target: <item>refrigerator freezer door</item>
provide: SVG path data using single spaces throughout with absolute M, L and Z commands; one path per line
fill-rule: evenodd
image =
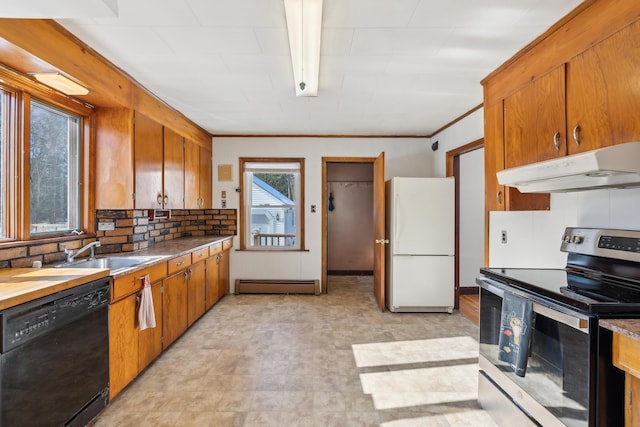
M 392 254 L 397 255 L 454 255 L 454 223 L 455 219 L 454 204 L 455 182 L 453 178 L 393 178 L 393 200 L 388 202 L 393 203 L 391 228 L 392 238 Z
M 393 284 L 388 306 L 391 311 L 398 312 L 420 312 L 443 311 L 452 312 L 454 304 L 454 256 L 393 256 L 392 265 Z

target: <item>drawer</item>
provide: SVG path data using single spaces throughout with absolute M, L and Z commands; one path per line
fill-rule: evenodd
M 626 372 L 640 378 L 640 341 L 616 332 L 613 335 L 613 364 Z
M 231 248 L 233 243 L 233 239 L 229 239 L 222 242 L 223 244 L 223 250 L 226 250 Z
M 203 248 L 192 252 L 191 255 L 191 260 L 192 264 L 194 264 L 205 259 L 209 256 L 209 248 L 207 247 L 208 248 Z
M 181 256 L 168 261 L 168 268 L 167 266 L 168 274 L 170 275 L 187 267 L 191 264 L 191 254 L 188 254 Z
M 142 277 L 147 274 L 150 276 L 150 282 L 153 283 L 166 277 L 167 273 L 167 263 L 164 262 L 136 271 L 132 273 L 115 279 L 113 285 L 113 291 L 111 296 L 111 300 L 114 301 L 138 291 L 142 289 Z
M 222 242 L 218 242 L 220 243 L 211 244 L 213 245 L 209 246 L 209 256 L 213 256 L 221 252 L 222 252 Z

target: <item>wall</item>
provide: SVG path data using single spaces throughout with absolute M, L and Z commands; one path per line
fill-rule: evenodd
M 565 228 L 570 226 L 581 227 L 610 228 L 640 230 L 640 189 L 603 189 L 560 194 L 551 194 L 551 211 L 499 212 L 490 212 L 490 267 L 521 267 L 560 268 L 566 265 L 566 254 L 559 251 L 561 237 Z M 507 231 L 507 244 L 500 244 L 499 234 L 503 230 Z
M 393 176 L 432 176 L 432 153 L 430 149 L 431 141 L 427 138 L 280 138 L 276 137 L 262 138 L 249 137 L 227 138 L 213 138 L 213 208 L 221 206 L 221 191 L 227 191 L 227 208 L 238 209 L 240 200 L 239 195 L 235 190 L 239 185 L 238 158 L 243 157 L 305 157 L 305 227 L 306 251 L 292 252 L 256 252 L 233 250 L 230 275 L 232 285 L 238 279 L 320 279 L 322 266 L 322 218 L 320 210 L 322 206 L 322 157 L 377 157 L 381 152 L 385 152 L 385 176 L 387 180 Z M 219 182 L 217 178 L 218 165 L 232 164 L 232 181 Z M 317 213 L 310 213 L 310 205 L 317 205 Z M 236 248 L 240 247 L 237 235 L 234 244 Z
M 327 271 L 337 274 L 372 272 L 373 268 L 373 163 L 328 163 L 327 168 L 327 190 L 333 197 L 334 209 L 327 212 Z
M 460 156 L 460 179 L 458 183 L 460 193 L 459 246 L 459 287 L 467 287 L 476 286 L 475 279 L 480 268 L 484 263 L 484 150 L 480 149 Z M 433 136 L 432 140 L 439 142 L 439 147 L 434 156 L 434 162 L 433 168 L 437 176 L 446 176 L 446 153 L 450 151 L 482 138 L 484 134 L 484 116 L 483 109 L 479 109 L 443 131 Z

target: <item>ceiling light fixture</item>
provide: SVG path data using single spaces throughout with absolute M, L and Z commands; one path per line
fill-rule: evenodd
M 317 96 L 318 90 L 322 13 L 322 0 L 284 0 L 286 18 L 293 71 L 295 84 L 296 96 Z
M 46 85 L 67 95 L 86 95 L 90 92 L 89 89 L 61 74 L 57 72 L 47 72 L 43 73 L 31 73 L 38 81 Z

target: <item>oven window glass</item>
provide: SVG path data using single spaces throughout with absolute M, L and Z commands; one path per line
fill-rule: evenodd
M 589 418 L 589 390 L 591 370 L 590 365 L 590 350 L 588 334 L 534 312 L 534 330 L 530 345 L 526 373 L 524 377 L 517 376 L 509 365 L 498 358 L 498 348 L 502 303 L 502 298 L 482 288 L 481 292 L 480 353 L 499 370 L 500 374 L 517 385 L 566 425 L 575 426 L 587 426 Z M 500 380 L 493 380 L 500 385 Z

